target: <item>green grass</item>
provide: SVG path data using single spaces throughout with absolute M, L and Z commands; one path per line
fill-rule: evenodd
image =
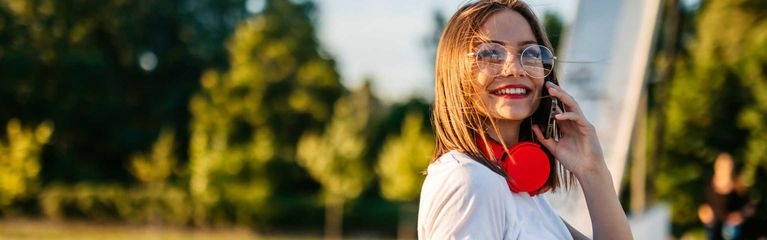
M 210 239 L 237 240 L 259 239 L 272 240 L 321 240 L 323 236 L 297 234 L 265 235 L 260 235 L 246 228 L 216 228 L 202 229 L 161 226 L 141 226 L 126 224 L 62 221 L 56 221 L 21 219 L 2 219 L 0 223 L 0 240 L 28 239 L 83 240 L 172 240 L 206 240 Z M 383 239 L 370 236 L 346 238 L 347 239 Z
M 92 239 L 115 240 L 161 239 L 165 240 L 186 239 L 225 239 L 229 240 L 242 239 L 270 239 L 256 236 L 256 234 L 246 229 L 238 229 L 234 228 L 224 229 L 190 229 L 177 227 L 143 226 L 111 224 L 78 222 L 69 222 L 26 220 L 2 220 L 0 223 L 0 239 L 69 239 L 88 240 Z

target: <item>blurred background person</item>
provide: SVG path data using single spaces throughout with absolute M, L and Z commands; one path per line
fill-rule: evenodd
M 716 159 L 714 165 L 714 173 L 710 183 L 705 191 L 705 203 L 700 206 L 698 210 L 698 214 L 701 221 L 705 226 L 708 239 L 746 239 L 749 229 L 745 228 L 745 222 L 754 212 L 747 189 L 743 183 L 739 180 L 735 166 L 735 162 L 729 153 L 721 153 Z

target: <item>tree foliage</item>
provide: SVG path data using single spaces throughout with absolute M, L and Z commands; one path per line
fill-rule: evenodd
M 240 24 L 226 46 L 230 54 L 230 69 L 225 72 L 210 70 L 204 73 L 201 80 L 202 91 L 194 96 L 189 104 L 192 112 L 190 150 L 190 192 L 195 203 L 195 222 L 202 223 L 211 217 L 205 215 L 210 212 L 215 215 L 234 216 L 238 222 L 248 222 L 255 217 L 266 219 L 268 211 L 262 211 L 273 190 L 269 180 L 268 165 L 270 161 L 290 161 L 294 155 L 298 136 L 307 129 L 316 129 L 329 119 L 333 103 L 342 90 L 333 60 L 326 58 L 318 43 L 306 6 L 294 4 L 286 0 L 269 1 L 262 13 Z
M 304 134 L 299 141 L 297 156 L 298 162 L 322 187 L 322 201 L 326 208 L 326 225 L 325 234 L 327 238 L 340 238 L 342 234 L 343 211 L 344 203 L 359 196 L 373 178 L 370 168 L 363 157 L 368 149 L 366 134 L 373 114 L 377 109 L 377 101 L 372 94 L 369 82 L 356 91 L 342 97 L 335 103 L 332 116 L 326 127 L 322 133 L 311 131 Z
M 322 210 L 317 203 L 318 193 L 324 203 L 345 202 L 356 212 L 334 215 L 352 219 L 352 225 L 386 230 L 396 215 L 395 205 L 381 198 L 373 169 L 387 136 L 398 133 L 408 106 L 415 106 L 427 116 L 428 106 L 421 99 L 390 108 L 378 102 L 369 85 L 350 93 L 341 84 L 334 57 L 323 49 L 316 35 L 316 7 L 313 1 L 269 0 L 173 0 L 166 1 L 0 0 L 0 122 L 11 122 L 0 133 L 9 139 L 1 141 L 0 210 L 56 219 L 75 218 L 145 224 L 202 225 L 248 225 L 260 230 L 311 229 L 321 221 Z M 367 219 L 370 214 L 381 217 L 368 222 L 354 220 Z
M 42 182 L 72 182 L 96 180 L 110 182 L 129 182 L 133 179 L 125 166 L 129 164 L 131 154 L 149 148 L 162 127 L 169 126 L 178 129 L 179 148 L 177 154 L 184 162 L 187 155 L 184 151 L 189 117 L 187 106 L 191 94 L 198 89 L 198 80 L 203 69 L 208 67 L 227 66 L 226 55 L 221 39 L 228 37 L 235 25 L 249 15 L 243 7 L 245 0 L 109 1 L 59 0 L 0 0 L 0 109 L 0 121 L 5 122 L 13 117 L 32 124 L 50 120 L 56 124 L 57 130 L 43 151 Z
M 557 50 L 560 42 L 560 38 L 563 33 L 563 21 L 560 15 L 553 12 L 548 11 L 544 13 L 543 22 L 544 28 L 554 49 Z
M 174 136 L 172 131 L 167 130 L 163 130 L 154 145 L 150 154 L 138 153 L 132 155 L 130 169 L 134 176 L 140 180 L 143 183 L 150 185 L 164 185 L 176 168 L 177 158 L 174 153 Z
M 671 202 L 673 220 L 677 233 L 698 224 L 696 207 L 703 202 L 703 188 L 709 183 L 712 173 L 713 161 L 720 152 L 733 152 L 738 164 L 743 167 L 741 178 L 752 187 L 752 192 L 758 196 L 764 196 L 767 189 L 759 183 L 757 172 L 767 170 L 767 137 L 765 133 L 767 129 L 767 97 L 763 94 L 767 87 L 767 35 L 767 9 L 762 1 L 744 0 L 716 0 L 706 2 L 700 12 L 695 25 L 695 34 L 687 47 L 687 53 L 675 65 L 676 73 L 668 86 L 668 102 L 655 104 L 665 104 L 664 117 L 661 121 L 667 129 L 662 136 L 663 150 L 657 163 L 654 185 L 658 198 Z
M 81 216 L 85 217 L 106 216 L 140 222 L 164 211 L 170 218 L 160 221 L 184 224 L 192 214 L 196 224 L 227 223 L 273 225 L 268 216 L 291 215 L 286 208 L 304 203 L 301 197 L 313 194 L 314 184 L 294 161 L 296 143 L 305 130 L 321 130 L 331 116 L 333 104 L 343 91 L 333 57 L 322 49 L 315 33 L 315 4 L 311 1 L 263 0 L 84 1 L 80 0 L 0 1 L 0 80 L 0 122 L 16 119 L 30 125 L 50 122 L 58 127 L 48 144 L 40 149 L 39 179 L 43 188 L 39 196 L 40 212 L 49 217 Z M 194 202 L 193 212 L 176 211 L 186 201 Z M 34 206 L 36 201 L 27 201 L 23 206 Z M 282 186 L 299 187 L 296 192 Z M 265 208 L 267 202 L 277 203 Z M 161 129 L 175 129 L 172 133 Z
M 298 147 L 298 161 L 323 187 L 323 191 L 328 201 L 343 201 L 357 197 L 362 191 L 371 178 L 369 172 L 362 159 L 366 146 L 362 132 L 366 128 L 367 120 L 358 118 L 360 111 L 370 111 L 365 107 L 355 103 L 349 98 L 341 98 L 336 104 L 334 116 L 323 134 L 307 133 L 300 139 Z
M 39 159 L 43 145 L 47 143 L 53 131 L 53 125 L 49 122 L 45 122 L 32 129 L 22 127 L 20 120 L 13 119 L 7 123 L 6 130 L 6 139 L 0 139 L 0 213 L 13 203 L 14 200 L 23 197 L 28 197 L 36 192 L 39 183 L 37 178 L 41 167 Z
M 387 139 L 381 151 L 376 171 L 380 178 L 382 196 L 387 199 L 399 202 L 406 202 L 415 200 L 419 196 L 424 177 L 423 172 L 424 172 L 434 151 L 434 140 L 433 133 L 423 128 L 423 117 L 419 112 L 409 112 L 405 119 L 399 136 L 393 136 Z

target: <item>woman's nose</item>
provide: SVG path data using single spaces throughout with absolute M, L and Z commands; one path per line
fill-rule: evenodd
M 525 71 L 521 64 L 521 62 L 517 59 L 512 57 L 507 60 L 504 67 L 502 68 L 501 75 L 504 76 L 511 76 L 520 77 L 525 75 Z

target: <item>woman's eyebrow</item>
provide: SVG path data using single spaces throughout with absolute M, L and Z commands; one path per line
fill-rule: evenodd
M 525 40 L 527 41 L 522 41 L 517 43 L 516 45 L 519 46 L 523 46 L 533 44 L 537 44 L 537 42 L 533 40 Z M 495 43 L 506 46 L 512 46 L 515 44 L 511 44 L 513 43 L 497 40 L 489 40 L 489 42 Z

